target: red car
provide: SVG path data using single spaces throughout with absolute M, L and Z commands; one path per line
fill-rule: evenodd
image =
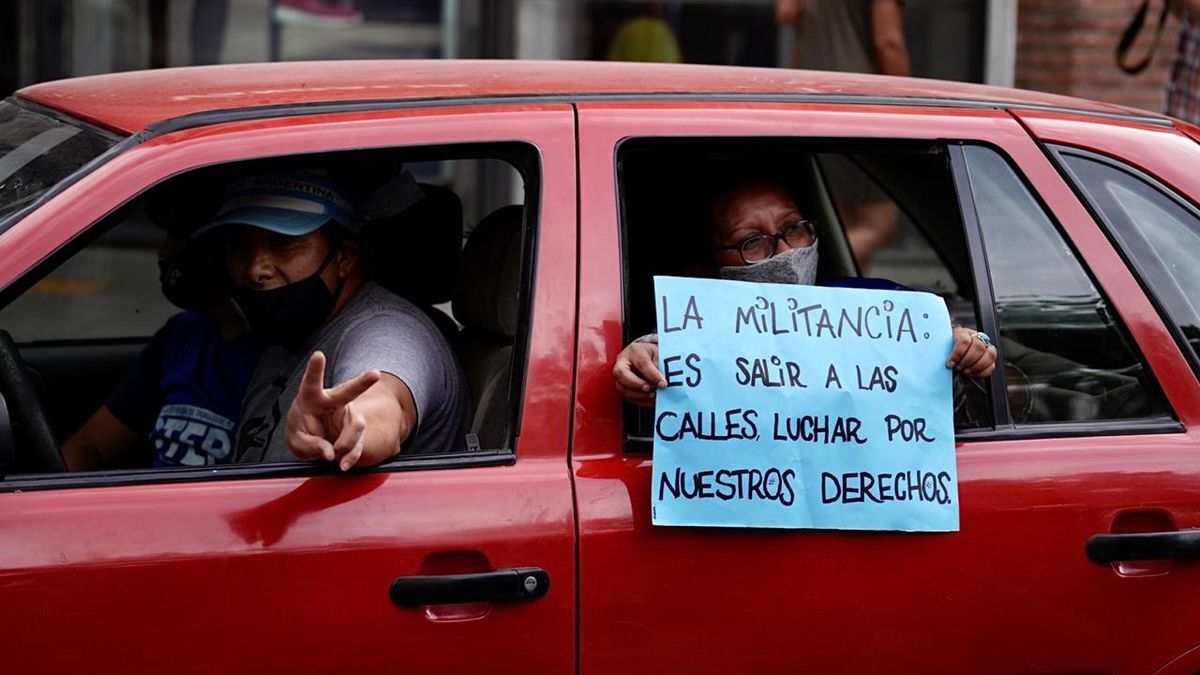
M 0 636 L 7 672 L 517 672 L 521 673 L 1042 672 L 1193 673 L 1200 668 L 1200 385 L 1200 171 L 1200 130 L 1151 113 L 1044 94 L 939 82 L 797 71 L 617 64 L 441 61 L 243 65 L 119 74 L 32 85 L 0 105 L 0 329 L 0 390 L 5 402 L 0 431 Z M 991 379 L 955 393 L 961 531 L 944 534 L 670 528 L 650 526 L 651 446 L 643 417 L 623 406 L 610 374 L 617 351 L 652 325 L 651 276 L 679 272 L 702 226 L 705 175 L 730 161 L 783 173 L 819 224 L 823 274 L 878 276 L 943 295 L 955 318 L 998 337 L 1001 367 Z M 66 472 L 57 446 L 103 401 L 171 310 L 159 293 L 154 250 L 163 218 L 190 224 L 212 216 L 229 176 L 287 166 L 335 172 L 367 188 L 406 168 L 428 189 L 371 250 L 379 281 L 442 314 L 469 377 L 475 409 L 469 452 L 405 457 L 350 475 L 305 462 Z

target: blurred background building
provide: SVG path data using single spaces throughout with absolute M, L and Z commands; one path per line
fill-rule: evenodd
M 781 67 L 790 66 L 795 34 L 775 22 L 774 0 L 401 0 L 0 0 L 0 94 L 44 80 L 142 68 L 284 60 L 383 58 L 491 58 L 652 60 Z M 1140 0 L 906 0 L 904 20 L 914 75 L 1014 86 L 1078 95 L 1161 111 L 1166 74 L 1175 45 L 1175 19 L 1170 19 L 1152 66 L 1136 78 L 1122 74 L 1114 64 L 1113 47 Z M 1151 25 L 1136 49 L 1144 49 L 1153 31 Z

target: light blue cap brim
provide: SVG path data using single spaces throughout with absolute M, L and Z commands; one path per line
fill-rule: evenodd
M 301 236 L 317 230 L 330 221 L 337 222 L 327 214 L 309 213 L 266 207 L 248 206 L 232 210 L 193 232 L 192 238 L 201 236 L 216 229 L 233 225 L 250 226 L 289 236 Z M 351 228 L 339 223 L 353 234 L 357 233 Z

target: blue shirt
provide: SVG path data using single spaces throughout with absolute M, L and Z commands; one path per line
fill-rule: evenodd
M 156 452 L 155 466 L 203 466 L 231 461 L 234 434 L 242 399 L 251 375 L 265 347 L 253 334 L 247 333 L 228 341 L 222 340 L 216 322 L 202 313 L 188 311 L 174 316 L 156 333 L 131 370 L 106 401 L 106 406 L 120 422 L 140 433 L 147 434 Z

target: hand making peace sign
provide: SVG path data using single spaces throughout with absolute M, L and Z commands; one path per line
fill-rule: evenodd
M 286 437 L 289 448 L 299 459 L 337 461 L 341 470 L 346 471 L 355 466 L 363 455 L 367 423 L 358 399 L 382 378 L 378 370 L 368 370 L 341 384 L 328 389 L 324 388 L 325 354 L 316 350 L 311 355 L 296 397 L 289 408 L 286 423 Z

